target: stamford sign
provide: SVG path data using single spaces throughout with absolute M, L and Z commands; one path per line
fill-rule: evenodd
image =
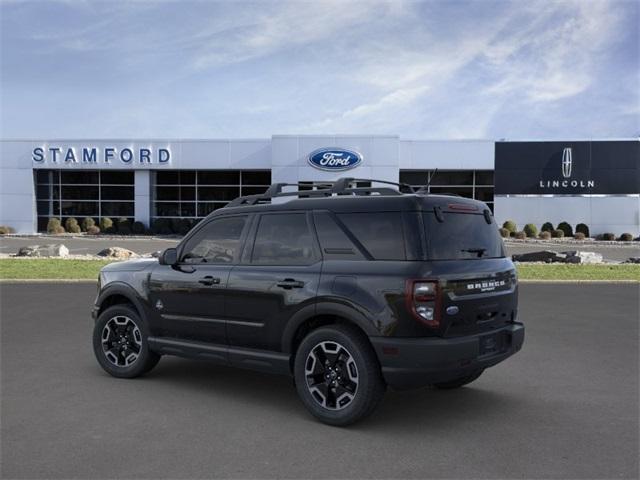
M 46 163 L 66 165 L 83 164 L 96 164 L 100 163 L 105 164 L 136 165 L 147 164 L 167 164 L 171 162 L 171 151 L 166 148 L 126 148 L 106 147 L 102 148 L 94 147 L 73 147 L 43 146 L 32 149 L 32 161 L 36 164 L 42 164 Z
M 328 171 L 340 171 L 354 168 L 362 162 L 362 155 L 355 151 L 339 148 L 321 148 L 310 153 L 308 157 L 308 163 L 312 166 L 318 169 Z

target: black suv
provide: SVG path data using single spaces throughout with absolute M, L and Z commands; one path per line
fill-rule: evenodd
M 345 426 L 371 413 L 379 402 L 387 385 L 397 389 L 421 387 L 456 388 L 476 380 L 482 372 L 520 350 L 524 339 L 524 326 L 517 321 L 517 278 L 513 263 L 507 258 L 492 214 L 483 202 L 447 195 L 434 195 L 403 185 L 380 181 L 345 179 L 314 190 L 283 192 L 284 184 L 274 184 L 263 194 L 239 198 L 200 221 L 175 248 L 166 249 L 158 259 L 142 259 L 110 264 L 102 269 L 93 314 L 95 321 L 93 345 L 99 364 L 114 377 L 135 377 L 150 371 L 165 353 L 293 376 L 302 403 L 322 422 Z M 284 202 L 278 197 L 297 197 Z

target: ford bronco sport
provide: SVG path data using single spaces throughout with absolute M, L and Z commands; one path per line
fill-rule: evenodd
M 331 425 L 347 425 L 373 412 L 387 386 L 398 389 L 430 386 L 447 389 L 460 387 L 477 379 L 483 371 L 519 351 L 524 341 L 524 326 L 517 321 L 517 281 L 515 267 L 507 257 L 492 214 L 483 202 L 447 195 L 434 195 L 397 183 L 367 180 L 384 186 L 364 186 L 361 179 L 344 178 L 319 189 L 284 192 L 285 184 L 274 184 L 263 194 L 241 197 L 206 217 L 185 236 L 176 248 L 167 248 L 158 259 L 143 259 L 109 264 L 99 274 L 99 291 L 92 314 L 95 321 L 93 347 L 99 364 L 112 376 L 130 378 L 149 372 L 164 354 L 209 360 L 227 365 L 291 375 L 302 402 L 315 417 Z M 297 197 L 282 202 L 278 197 Z

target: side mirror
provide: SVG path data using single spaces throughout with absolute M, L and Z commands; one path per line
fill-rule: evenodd
M 172 266 L 176 264 L 178 260 L 177 257 L 177 248 L 167 248 L 160 254 L 159 259 L 159 263 L 162 265 L 168 265 Z

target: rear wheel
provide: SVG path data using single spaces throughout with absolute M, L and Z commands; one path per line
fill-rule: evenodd
M 321 421 L 330 425 L 343 426 L 353 423 L 372 413 L 384 394 L 385 386 L 376 356 L 366 338 L 356 328 L 340 325 L 316 329 L 305 337 L 297 350 L 294 368 L 295 381 L 298 394 L 308 410 Z
M 481 370 L 471 374 L 463 376 L 453 380 L 446 382 L 442 382 L 433 384 L 433 386 L 439 389 L 454 389 L 459 388 L 472 382 L 479 378 L 483 372 L 483 370 Z
M 101 313 L 94 327 L 93 336 L 93 343 L 94 353 L 99 363 L 103 369 L 113 376 L 121 378 L 131 378 L 139 376 L 149 371 L 158 363 L 161 356 L 149 350 L 147 339 L 148 331 L 146 324 L 134 308 L 128 305 L 114 305 Z

